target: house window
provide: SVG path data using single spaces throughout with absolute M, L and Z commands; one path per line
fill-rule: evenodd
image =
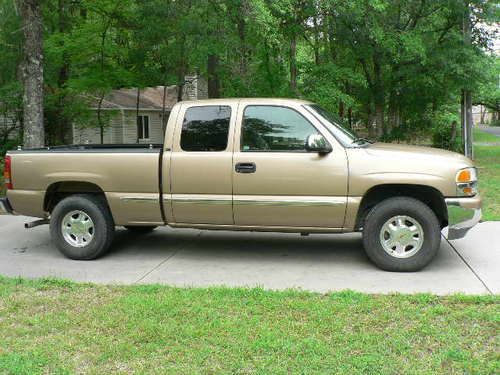
M 139 115 L 141 116 L 137 116 L 137 131 L 138 139 L 140 140 L 144 140 L 149 139 L 149 116 L 145 115 Z

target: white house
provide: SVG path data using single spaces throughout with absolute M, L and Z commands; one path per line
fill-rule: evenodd
M 177 86 L 168 86 L 164 91 L 164 86 L 141 88 L 139 99 L 139 113 L 137 117 L 137 88 L 114 90 L 104 97 L 101 108 L 107 119 L 107 125 L 104 132 L 104 143 L 117 144 L 148 143 L 163 143 L 163 96 L 165 91 L 165 123 L 173 106 L 177 103 Z M 95 126 L 84 126 L 73 123 L 73 144 L 100 144 L 100 129 Z M 207 98 L 207 86 L 205 81 L 195 76 L 187 76 L 183 92 L 183 100 L 194 100 Z M 97 111 L 97 98 L 91 104 L 93 110 Z

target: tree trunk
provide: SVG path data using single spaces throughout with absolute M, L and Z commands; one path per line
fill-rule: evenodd
M 267 43 L 264 42 L 264 48 L 265 52 L 264 57 L 264 62 L 267 79 L 264 81 L 269 84 L 269 91 L 273 96 L 275 93 L 274 76 L 271 69 L 271 63 L 270 48 Z
M 318 15 L 313 16 L 313 21 L 314 29 L 313 27 L 314 37 L 314 48 L 313 46 L 314 53 L 314 57 L 315 65 L 319 66 L 321 64 L 320 57 L 320 50 L 319 52 L 320 46 L 320 34 L 318 26 Z
M 462 128 L 462 135 L 464 150 L 464 154 L 466 157 L 473 158 L 473 154 L 472 123 L 472 98 L 471 91 L 464 88 L 462 91 L 462 106 L 461 110 Z M 463 18 L 463 39 L 466 46 L 471 44 L 471 25 L 469 5 L 467 0 L 463 3 L 465 4 Z
M 41 2 L 38 0 L 19 0 L 19 5 L 22 21 L 24 40 L 24 54 L 23 73 L 24 93 L 23 97 L 24 111 L 24 147 L 43 147 L 45 142 L 43 115 L 43 60 L 42 17 Z
M 178 65 L 177 72 L 177 101 L 179 102 L 183 100 L 183 92 L 184 90 L 187 67 L 186 68 L 185 50 L 186 38 L 184 34 L 181 37 L 181 42 L 179 59 L 177 65 Z
M 296 54 L 296 36 L 294 33 L 291 37 L 290 44 L 290 87 L 291 91 L 295 94 L 297 94 L 297 75 Z
M 217 70 L 218 68 L 219 59 L 217 55 L 213 54 L 209 54 L 207 63 L 208 83 L 208 98 L 220 98 L 220 82 Z
M 399 97 L 398 93 L 393 91 L 394 92 L 391 92 L 389 100 L 388 117 L 387 132 L 390 134 L 394 128 L 400 127 L 399 126 L 400 122 L 399 109 Z
M 455 146 L 457 130 L 457 122 L 455 121 L 453 121 L 451 125 L 450 145 L 450 149 L 453 151 Z
M 247 8 L 248 8 L 246 1 L 241 1 L 238 9 L 237 20 L 237 26 L 239 42 L 240 56 L 240 76 L 244 83 L 247 81 L 248 63 L 248 51 L 246 43 L 246 23 L 245 18 L 248 12 Z
M 104 144 L 104 126 L 101 115 L 102 115 L 102 103 L 104 99 L 104 93 L 101 93 L 101 95 L 99 98 L 97 110 L 97 115 L 98 125 L 100 133 L 100 143 L 103 144 Z
M 384 120 L 385 112 L 385 98 L 384 89 L 382 81 L 382 77 L 381 66 L 378 60 L 375 55 L 374 60 L 374 84 L 375 114 L 376 128 L 376 132 L 377 138 L 387 134 L 386 124 Z
M 376 132 L 376 128 L 373 125 L 375 121 L 375 116 L 373 110 L 373 105 L 369 105 L 368 104 L 366 114 L 367 112 L 367 124 L 368 134 L 369 138 L 373 139 L 377 136 Z
M 379 139 L 382 135 L 387 135 L 387 129 L 385 125 L 384 118 L 384 107 L 383 103 L 379 100 L 378 99 L 375 105 L 375 113 L 376 131 L 376 135 Z
M 139 128 L 140 124 L 139 117 L 139 111 L 140 93 L 140 89 L 138 86 L 137 90 L 136 103 L 136 143 L 139 143 Z
M 162 127 L 163 135 L 165 134 L 167 122 L 166 115 L 166 101 L 167 89 L 167 85 L 165 81 L 164 83 L 163 89 L 162 106 Z
M 65 114 L 66 98 L 65 87 L 69 78 L 70 60 L 67 51 L 63 48 L 62 57 L 62 64 L 59 70 L 57 83 L 58 93 L 58 102 L 55 117 L 57 129 L 56 128 L 57 138 L 56 142 L 61 143 L 72 143 L 72 131 L 70 121 Z M 67 32 L 69 28 L 68 11 L 66 7 L 67 0 L 58 0 L 59 32 L 63 34 Z M 64 47 L 64 42 L 61 41 L 61 46 Z

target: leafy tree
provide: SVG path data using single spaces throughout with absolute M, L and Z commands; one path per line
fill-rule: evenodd
M 108 118 L 102 108 L 103 97 L 112 90 L 124 87 L 143 87 L 176 85 L 179 101 L 183 96 L 186 75 L 197 73 L 208 80 L 209 97 L 262 96 L 291 96 L 312 100 L 339 114 L 352 127 L 364 126 L 371 137 L 389 140 L 412 140 L 412 135 L 433 132 L 450 134 L 459 113 L 462 90 L 471 92 L 474 102 L 483 104 L 498 114 L 498 57 L 489 53 L 494 33 L 484 25 L 498 20 L 499 8 L 491 1 L 475 0 L 291 0 L 122 0 L 43 0 L 45 127 L 49 144 L 69 142 L 70 126 L 75 123 L 99 127 L 102 141 Z M 20 63 L 22 59 L 22 35 L 21 20 L 11 0 L 0 0 L 0 103 L 12 113 L 19 113 Z M 471 23 L 470 43 L 464 43 L 463 22 L 467 14 Z

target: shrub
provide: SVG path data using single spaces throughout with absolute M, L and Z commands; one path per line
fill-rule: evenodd
M 460 134 L 460 130 L 459 126 L 455 122 L 455 130 L 453 128 L 453 124 L 451 123 L 449 124 L 445 124 L 435 125 L 432 129 L 432 145 L 435 147 L 441 148 L 453 151 L 460 151 L 461 147 Z M 456 132 L 453 140 L 453 132 Z
M 11 150 L 16 148 L 19 143 L 19 141 L 14 139 L 14 140 L 9 139 L 9 140 L 6 141 L 5 144 L 0 144 L 0 160 L 2 160 L 7 151 Z

